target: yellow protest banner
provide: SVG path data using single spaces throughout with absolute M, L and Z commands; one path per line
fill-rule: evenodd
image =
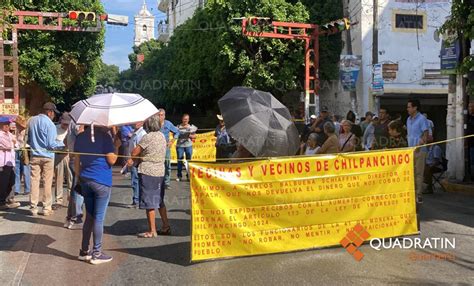
M 209 132 L 198 134 L 195 140 L 193 140 L 193 150 L 192 159 L 197 161 L 210 162 L 216 162 L 216 146 L 215 148 L 216 139 L 214 136 L 214 131 Z M 171 146 L 171 163 L 177 163 L 176 142 Z M 172 133 L 170 136 L 172 137 Z
M 288 158 L 232 164 L 190 163 L 192 202 L 192 227 L 191 256 L 193 261 L 221 258 L 283 252 L 338 245 L 342 238 L 357 224 L 361 224 L 370 234 L 370 238 L 384 238 L 418 233 L 415 204 L 413 150 L 403 149 L 390 151 Z

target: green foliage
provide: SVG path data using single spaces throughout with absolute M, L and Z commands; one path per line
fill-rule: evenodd
M 97 72 L 102 64 L 100 60 L 104 44 L 104 31 L 99 33 L 69 32 L 21 31 L 19 35 L 20 59 L 20 80 L 23 85 L 33 81 L 40 85 L 55 102 L 70 105 L 79 99 L 92 95 L 95 89 Z M 8 0 L 1 3 L 0 8 L 34 11 L 65 12 L 72 10 L 79 10 L 103 13 L 104 10 L 100 0 L 64 0 L 60 1 L 46 0 L 30 0 L 16 1 Z
M 453 0 L 451 8 L 451 14 L 450 19 L 447 20 L 441 28 L 439 32 L 441 34 L 455 34 L 456 37 L 450 37 L 454 39 L 457 38 L 465 41 L 470 42 L 474 39 L 474 10 L 471 3 L 473 1 Z M 458 67 L 458 73 L 461 74 L 474 73 L 474 57 L 472 54 L 466 56 L 462 61 Z M 474 96 L 474 82 L 469 81 L 468 88 L 468 93 L 470 96 Z
M 148 58 L 151 53 L 152 52 L 156 50 L 161 49 L 164 45 L 165 44 L 157 40 L 153 39 L 143 43 L 139 46 L 134 46 L 133 49 L 133 53 L 129 54 L 129 58 L 132 71 L 137 69 L 137 57 L 139 54 L 143 54 L 145 58 Z
M 188 112 L 185 107 L 195 103 L 202 111 L 217 107 L 217 100 L 234 86 L 243 85 L 271 92 L 279 98 L 291 91 L 302 91 L 304 76 L 304 42 L 299 40 L 290 41 L 286 40 L 258 38 L 249 38 L 242 35 L 241 21 L 234 18 L 254 16 L 268 17 L 280 21 L 310 23 L 328 22 L 342 17 L 342 5 L 336 0 L 327 0 L 317 4 L 311 1 L 259 0 L 209 0 L 204 8 L 196 11 L 194 16 L 176 29 L 167 45 L 159 45 L 154 42 L 150 42 L 151 47 L 143 45 L 135 49 L 134 54 L 130 55 L 131 69 L 121 74 L 122 90 L 140 93 L 159 105 Z M 321 73 L 323 79 L 332 79 L 338 75 L 337 65 L 341 48 L 340 35 L 321 40 Z M 136 70 L 136 55 L 143 50 L 147 52 L 144 63 Z
M 98 71 L 97 78 L 97 85 L 101 85 L 104 87 L 118 87 L 119 85 L 119 78 L 120 74 L 119 67 L 115 65 L 108 65 L 102 62 L 101 61 L 100 67 Z

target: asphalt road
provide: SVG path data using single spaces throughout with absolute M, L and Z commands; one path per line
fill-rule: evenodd
M 34 218 L 27 216 L 26 196 L 20 199 L 24 201 L 22 208 L 0 213 L 0 285 L 208 285 L 285 285 L 289 284 L 316 285 L 379 285 L 383 284 L 406 285 L 474 285 L 474 196 L 446 193 L 438 189 L 435 194 L 426 196 L 421 212 L 421 237 L 456 238 L 456 249 L 441 250 L 437 249 L 411 250 L 393 249 L 376 251 L 366 244 L 360 248 L 366 257 L 358 263 L 342 247 L 196 263 L 190 263 L 190 203 L 189 182 L 173 182 L 172 189 L 167 194 L 168 211 L 173 231 L 173 236 L 151 239 L 138 239 L 135 234 L 146 230 L 147 226 L 144 211 L 124 208 L 130 201 L 131 193 L 128 180 L 115 174 L 115 184 L 106 219 L 104 246 L 105 252 L 115 257 L 111 263 L 95 266 L 77 260 L 82 231 L 62 229 L 65 213 L 64 209 L 56 211 L 52 216 Z M 434 259 L 434 254 L 448 253 L 449 259 Z

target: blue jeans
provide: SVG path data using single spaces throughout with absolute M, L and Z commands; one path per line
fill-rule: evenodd
M 74 160 L 70 160 L 70 162 L 69 167 L 70 167 L 73 179 L 72 185 L 73 187 L 70 192 L 70 196 L 68 204 L 67 215 L 67 220 L 69 220 L 73 221 L 77 223 L 82 223 L 83 211 L 82 207 L 84 203 L 84 197 L 78 193 L 73 189 L 76 184 L 77 177 L 75 175 L 74 168 L 73 164 Z
M 103 226 L 107 208 L 111 194 L 111 187 L 103 185 L 87 179 L 81 179 L 81 185 L 85 203 L 86 211 L 86 218 L 83 226 L 82 249 L 84 251 L 88 251 L 90 242 L 91 235 L 93 234 L 93 247 L 92 254 L 100 254 L 102 250 Z
M 170 186 L 171 181 L 170 177 L 171 169 L 171 154 L 170 149 L 168 146 L 166 150 L 165 165 L 165 186 Z
M 177 177 L 181 179 L 182 177 L 182 171 L 184 164 L 184 163 L 182 160 L 184 159 L 184 155 L 186 156 L 186 160 L 189 161 L 192 159 L 192 153 L 193 151 L 192 146 L 190 147 L 178 147 L 176 148 L 178 161 L 177 166 Z
M 132 196 L 132 202 L 134 205 L 138 205 L 139 203 L 139 183 L 138 168 L 134 166 L 133 166 L 130 168 L 131 172 L 131 185 L 133 193 Z
M 28 165 L 23 164 L 20 159 L 21 151 L 15 151 L 16 155 L 15 164 L 16 165 L 15 172 L 15 194 L 20 194 L 21 192 L 21 176 L 23 173 L 24 177 L 24 193 L 26 194 L 30 193 L 31 180 L 30 179 L 30 172 L 31 174 L 30 166 Z

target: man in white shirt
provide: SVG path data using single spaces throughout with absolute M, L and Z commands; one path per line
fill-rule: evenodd
M 69 156 L 67 153 L 67 147 L 66 150 L 56 153 L 55 158 L 55 177 L 56 183 L 55 183 L 53 200 L 55 199 L 57 205 L 67 206 L 67 203 L 64 197 L 67 198 L 69 193 L 72 188 L 72 173 L 69 167 Z M 60 120 L 60 124 L 56 125 L 57 135 L 56 140 L 62 142 L 67 146 L 66 141 L 69 125 L 71 121 L 69 114 L 66 111 L 62 116 Z M 67 189 L 64 191 L 64 180 L 65 176 L 66 178 Z
M 16 140 L 9 130 L 9 119 L 4 117 L 5 118 L 0 118 L 0 187 L 0 210 L 3 209 L 16 208 L 21 205 L 19 203 L 14 201 L 13 191 L 13 187 L 15 179 L 15 153 L 14 151 Z

